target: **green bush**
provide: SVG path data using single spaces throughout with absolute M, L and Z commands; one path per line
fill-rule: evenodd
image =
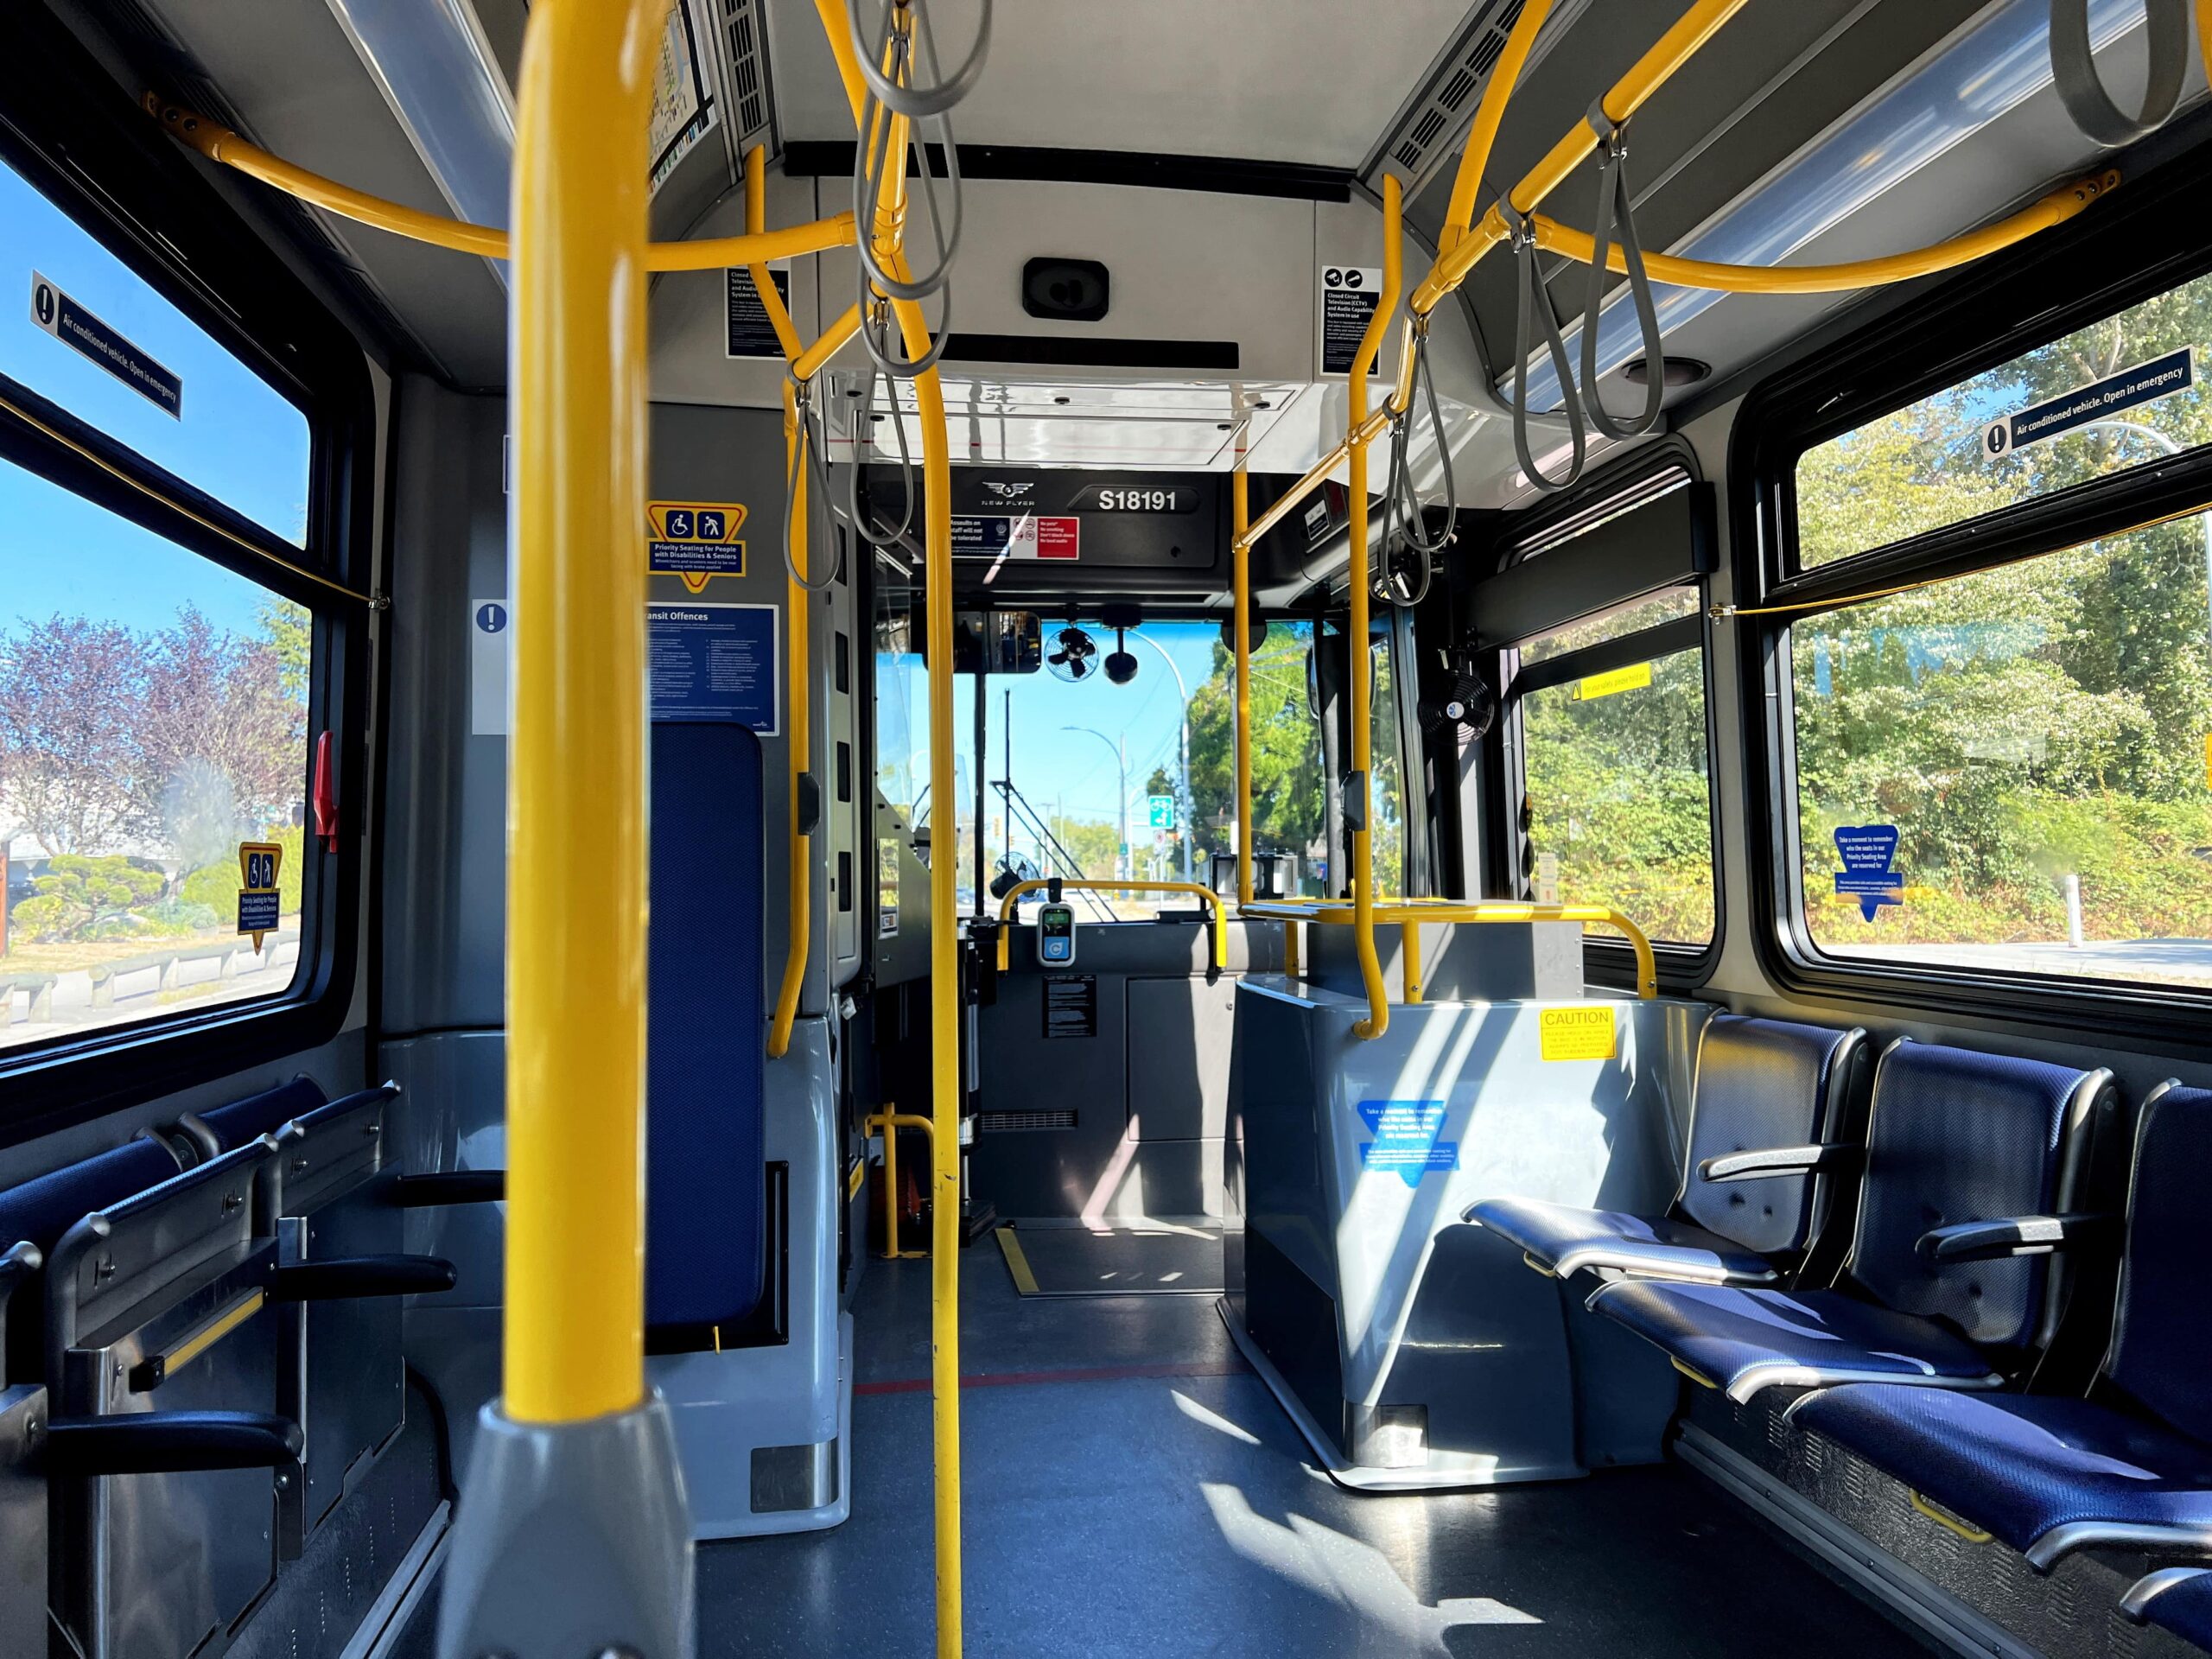
M 121 855 L 96 857 L 63 854 L 49 861 L 46 872 L 34 879 L 35 896 L 18 904 L 12 913 L 16 926 L 27 931 L 35 942 L 61 943 L 89 938 L 127 937 L 136 929 L 125 918 L 160 899 L 166 883 L 160 872 L 142 868 Z
M 183 902 L 205 907 L 213 914 L 219 923 L 234 924 L 241 877 L 235 854 L 189 873 L 180 886 L 179 897 Z M 278 875 L 281 915 L 296 915 L 302 903 L 305 830 L 296 825 L 281 830 L 267 838 L 283 849 Z

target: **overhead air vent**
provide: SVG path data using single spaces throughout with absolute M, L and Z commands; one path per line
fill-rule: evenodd
M 1386 175 L 1398 178 L 1409 201 L 1459 153 L 1478 104 L 1523 7 L 1523 0 L 1490 0 L 1477 10 L 1447 50 L 1435 62 L 1418 91 L 1408 99 L 1362 170 L 1362 178 L 1375 185 Z M 1563 0 L 1548 16 L 1531 54 L 1531 64 L 1540 60 L 1588 6 L 1589 0 Z
M 776 146 L 763 0 L 717 0 L 722 27 L 725 107 L 733 112 L 736 140 L 741 151 L 757 142 L 774 153 Z
M 983 1111 L 976 1114 L 977 1129 L 982 1133 L 999 1133 L 1074 1129 L 1077 1125 L 1077 1116 L 1074 1110 L 1065 1109 L 1020 1111 Z

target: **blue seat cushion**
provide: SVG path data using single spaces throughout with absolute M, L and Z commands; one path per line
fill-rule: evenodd
M 1798 1292 L 1624 1280 L 1602 1287 L 1589 1304 L 1662 1348 L 1692 1374 L 1741 1402 L 1770 1386 L 1813 1387 L 1830 1382 L 1883 1378 L 1952 1388 L 1993 1387 L 2000 1381 L 1975 1348 L 1934 1324 L 1829 1291 Z
M 1843 1446 L 2046 1568 L 2075 1541 L 2067 1532 L 2092 1522 L 2126 1527 L 2193 1529 L 2212 1538 L 2212 1450 L 2159 1426 L 2075 1397 L 1956 1395 L 1940 1390 L 1873 1384 L 1833 1389 L 1799 1402 L 1792 1423 Z
M 1771 1281 L 1776 1274 L 1764 1257 L 1688 1222 L 1562 1205 L 1535 1199 L 1504 1198 L 1484 1200 L 1473 1206 L 1470 1219 L 1507 1239 L 1547 1270 L 1563 1278 L 1587 1268 L 1611 1268 L 1648 1276 L 1713 1283 Z
M 2212 1653 L 2212 1569 L 2177 1580 L 2149 1599 L 2143 1608 L 2145 1622 L 2158 1627 L 2207 1651 Z
M 746 727 L 719 722 L 655 720 L 651 728 L 651 917 L 648 932 L 647 1152 L 645 1316 L 652 1327 L 716 1325 L 741 1319 L 758 1305 L 765 1288 L 767 1247 L 765 1114 L 767 1006 L 765 971 L 763 758 L 759 738 Z
M 135 1140 L 116 1148 L 20 1184 L 0 1193 L 0 1239 L 10 1244 L 26 1239 L 48 1255 L 68 1229 L 90 1213 L 110 1207 L 179 1174 L 177 1160 L 159 1142 L 149 1138 Z
M 325 1104 L 327 1097 L 315 1081 L 302 1075 L 269 1090 L 200 1115 L 200 1119 L 217 1137 L 223 1150 L 232 1151 Z

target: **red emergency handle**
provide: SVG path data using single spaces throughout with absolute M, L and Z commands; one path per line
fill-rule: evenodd
M 315 746 L 311 797 L 315 836 L 327 850 L 336 850 L 339 833 L 334 761 L 334 734 L 327 729 L 318 735 Z

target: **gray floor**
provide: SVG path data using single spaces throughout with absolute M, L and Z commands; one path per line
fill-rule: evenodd
M 1023 1294 L 1047 1296 L 1124 1296 L 1140 1294 L 1218 1296 L 1224 1288 L 1223 1239 L 1219 1229 L 1199 1226 L 1094 1228 L 1026 1223 L 1000 1229 L 996 1238 L 1002 1250 L 1012 1242 L 1034 1286 Z
M 1708 1485 L 1678 1467 L 1616 1471 L 1580 1482 L 1441 1497 L 1354 1497 L 1317 1472 L 1266 1389 L 1241 1364 L 1208 1299 L 1155 1295 L 1109 1299 L 1021 1299 L 988 1236 L 963 1259 L 965 1652 L 974 1659 L 1140 1656 L 1529 1656 L 1530 1659 L 1763 1659 L 1780 1650 L 1802 1659 L 1921 1653 L 1912 1640 L 1769 1536 Z M 701 1659 L 745 1654 L 923 1658 L 933 1650 L 927 1262 L 875 1262 L 860 1287 L 852 1520 L 832 1533 L 705 1546 L 699 1554 Z

